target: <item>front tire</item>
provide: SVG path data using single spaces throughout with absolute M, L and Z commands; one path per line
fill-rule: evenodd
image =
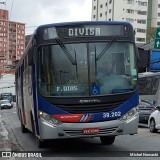
M 104 145 L 109 145 L 113 144 L 115 140 L 115 136 L 102 136 L 101 138 L 100 136 L 101 143 Z
M 155 133 L 158 131 L 155 127 L 156 125 L 155 120 L 153 119 L 150 120 L 150 125 L 149 126 L 150 132 Z

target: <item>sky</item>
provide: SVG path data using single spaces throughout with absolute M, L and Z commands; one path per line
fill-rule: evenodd
M 26 35 L 31 34 L 32 34 L 35 28 L 40 25 L 45 24 L 61 22 L 76 21 L 89 21 L 91 20 L 92 0 L 0 0 L 0 2 L 6 2 L 6 5 L 4 5 L 0 4 L 0 9 L 4 9 L 9 10 L 9 20 L 12 21 L 24 23 L 26 24 Z

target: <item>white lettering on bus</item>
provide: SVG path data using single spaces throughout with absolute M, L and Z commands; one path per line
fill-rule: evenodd
M 100 28 L 70 28 L 69 31 L 68 35 L 71 36 L 80 36 L 78 35 L 83 36 L 93 36 L 91 35 L 99 36 L 100 34 Z
M 78 91 L 78 86 L 63 86 L 61 87 L 57 86 L 56 88 L 57 92 L 60 91 L 65 91 L 63 92 L 68 91 Z

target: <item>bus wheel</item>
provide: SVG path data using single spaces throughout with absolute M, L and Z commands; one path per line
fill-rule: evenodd
M 104 136 L 100 137 L 100 139 L 103 145 L 109 145 L 113 144 L 115 140 L 115 136 Z
M 25 127 L 22 123 L 21 121 L 21 129 L 22 133 L 28 133 L 28 129 L 26 128 Z
M 155 120 L 153 119 L 151 119 L 149 127 L 150 131 L 150 132 L 154 133 L 158 131 L 155 127 L 156 123 L 155 125 Z
M 45 141 L 38 138 L 37 139 L 38 147 L 40 148 L 44 148 L 45 146 Z

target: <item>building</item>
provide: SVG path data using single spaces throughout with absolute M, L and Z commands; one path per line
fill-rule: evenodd
M 9 21 L 9 16 L 8 10 L 6 10 L 0 9 L 0 74 L 5 72 L 11 68 L 14 68 L 16 64 L 16 60 L 20 59 L 24 52 L 25 46 L 25 24 L 23 23 Z
M 92 0 L 92 20 L 99 20 L 118 21 L 125 21 L 130 22 L 133 26 L 135 30 L 136 33 L 135 38 L 136 43 L 142 44 L 146 43 L 147 29 L 152 27 L 156 27 L 160 26 L 160 0 Z
M 0 77 L 0 94 L 3 93 L 13 93 L 11 94 L 15 95 L 15 75 L 13 74 L 1 74 Z

